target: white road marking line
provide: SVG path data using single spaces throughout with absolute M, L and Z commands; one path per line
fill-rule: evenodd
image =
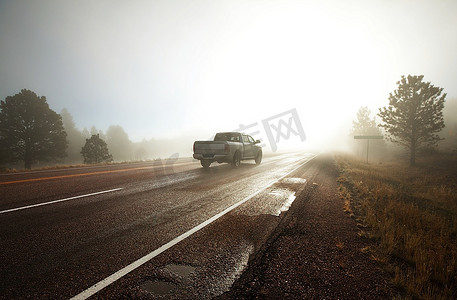
M 0 211 L 0 214 L 16 211 L 32 208 L 62 202 L 76 199 L 81 198 L 97 195 L 121 190 L 124 188 L 117 188 L 115 189 L 107 190 L 83 195 L 57 200 L 47 202 L 31 205 L 21 207 L 10 209 Z
M 268 184 L 254 193 L 229 207 L 200 224 L 191 229 L 146 255 L 127 266 L 90 287 L 79 294 L 71 298 L 71 300 L 78 300 L 87 299 L 101 290 L 139 267 L 158 255 L 172 247 L 216 220 L 252 198 L 282 179 L 292 173 L 317 156 L 317 154 L 307 160 L 291 171 L 282 176 L 278 179 L 272 181 Z

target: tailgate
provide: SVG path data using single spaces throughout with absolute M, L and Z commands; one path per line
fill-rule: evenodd
M 225 141 L 196 141 L 194 145 L 194 153 L 203 154 L 212 154 L 225 153 L 225 149 L 226 143 Z

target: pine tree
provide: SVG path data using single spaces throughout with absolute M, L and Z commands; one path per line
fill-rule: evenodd
M 379 126 L 385 129 L 389 140 L 405 147 L 410 151 L 410 164 L 415 165 L 417 151 L 424 147 L 428 147 L 435 146 L 440 139 L 437 133 L 444 128 L 443 111 L 446 94 L 442 94 L 443 88 L 435 87 L 429 82 L 422 82 L 424 75 L 416 76 L 407 75 L 408 77 L 402 76 L 401 80 L 397 82 L 398 88 L 389 97 L 389 106 L 385 107 L 379 109 L 379 115 L 384 123 Z
M 25 169 L 30 169 L 35 162 L 42 161 L 58 161 L 66 156 L 66 150 L 67 146 L 66 133 L 63 126 L 61 116 L 49 108 L 49 106 L 44 96 L 39 97 L 32 91 L 25 89 L 13 96 L 8 96 L 0 104 L 0 152 L 3 159 L 9 162 L 23 161 Z
M 353 121 L 353 126 L 352 131 L 353 135 L 381 135 L 381 131 L 378 127 L 374 118 L 372 120 L 371 116 L 370 118 L 371 112 L 368 108 L 369 107 L 360 107 L 357 113 L 357 119 Z
M 109 162 L 113 161 L 112 155 L 109 153 L 107 145 L 105 141 L 100 138 L 98 134 L 90 136 L 92 138 L 87 139 L 85 144 L 82 148 L 81 153 L 84 159 L 84 163 L 90 164 L 97 163 L 105 162 Z

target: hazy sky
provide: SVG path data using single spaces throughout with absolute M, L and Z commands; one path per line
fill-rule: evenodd
M 341 135 L 340 128 L 346 134 L 359 106 L 366 105 L 374 111 L 387 104 L 388 94 L 394 90 L 401 75 L 425 75 L 425 80 L 444 88 L 450 98 L 457 97 L 457 0 L 411 1 L 386 0 L 380 1 L 251 1 L 247 0 L 207 1 L 99 1 L 40 1 L 0 0 L 0 98 L 15 94 L 25 87 L 47 97 L 48 103 L 57 113 L 67 107 L 79 128 L 95 126 L 105 131 L 109 125 L 121 125 L 135 142 L 144 138 L 191 135 L 202 138 L 215 131 L 235 129 L 240 123 L 250 124 L 291 109 L 297 109 L 309 143 Z

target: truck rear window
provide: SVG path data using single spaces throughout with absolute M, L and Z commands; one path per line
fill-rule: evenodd
M 214 141 L 225 141 L 240 142 L 239 134 L 235 133 L 217 133 L 214 139 Z

